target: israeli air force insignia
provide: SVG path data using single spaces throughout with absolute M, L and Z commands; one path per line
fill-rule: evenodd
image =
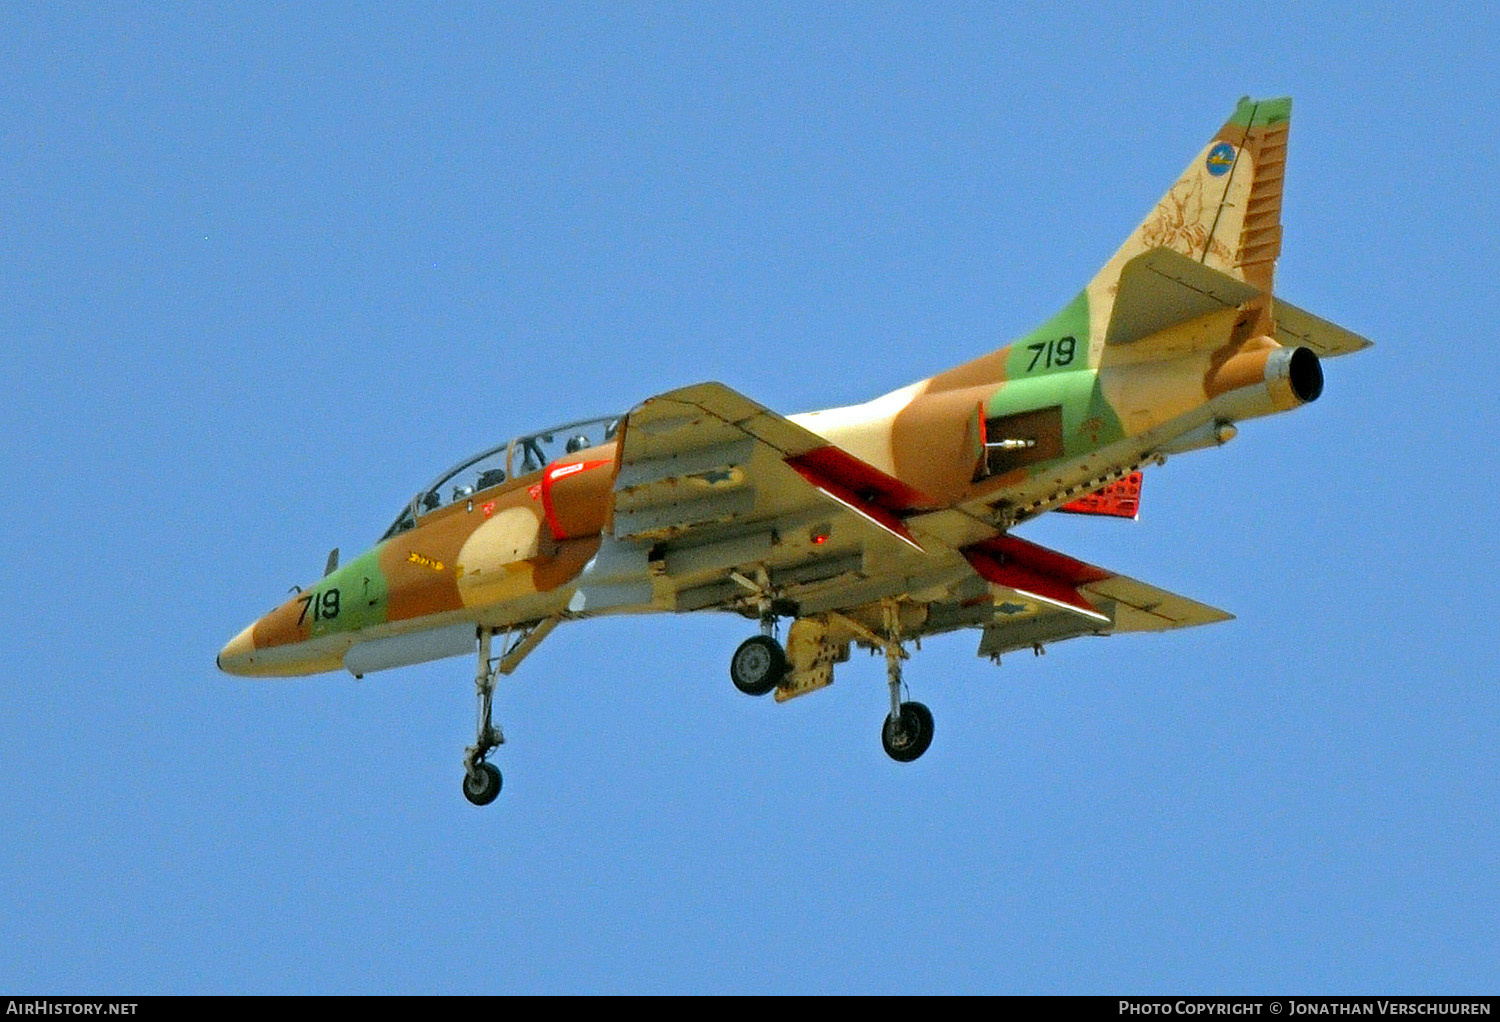
M 1221 176 L 1229 171 L 1233 165 L 1235 157 L 1235 148 L 1227 142 L 1220 142 L 1211 149 L 1206 160 L 1206 167 L 1209 173 L 1214 176 Z

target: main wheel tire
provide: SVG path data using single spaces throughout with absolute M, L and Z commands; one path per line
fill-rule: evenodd
M 910 762 L 920 757 L 931 744 L 934 727 L 932 714 L 926 706 L 917 702 L 905 702 L 900 705 L 900 719 L 888 715 L 882 727 L 882 744 L 888 755 L 897 762 Z
M 787 672 L 787 661 L 785 653 L 781 646 L 774 638 L 764 635 L 757 635 L 749 638 L 739 646 L 731 658 L 730 671 L 731 680 L 740 691 L 753 696 L 765 695 L 777 687 Z
M 476 770 L 473 774 L 466 772 L 463 782 L 463 792 L 467 800 L 477 806 L 487 805 L 494 801 L 500 792 L 502 785 L 502 777 L 500 771 L 492 763 L 479 763 Z

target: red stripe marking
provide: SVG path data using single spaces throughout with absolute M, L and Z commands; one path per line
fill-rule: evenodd
M 918 550 L 923 549 L 899 518 L 884 508 L 868 501 L 838 482 L 825 478 L 809 467 L 789 460 L 788 464 L 814 486 L 835 500 L 847 506 Z
M 962 553 L 981 577 L 990 582 L 1058 602 L 1094 615 L 1100 613 L 1077 588 L 1082 585 L 1114 577 L 1112 573 L 1046 548 L 1009 535 L 1002 535 L 964 549 Z
M 810 479 L 809 472 L 856 495 L 862 503 L 897 512 L 934 505 L 933 501 L 923 493 L 835 446 L 828 445 L 788 459 L 787 463 Z
M 963 552 L 979 551 L 1003 563 L 1017 564 L 1076 586 L 1105 580 L 1114 577 L 1113 573 L 1052 550 L 1007 534 L 983 541 L 968 548 Z

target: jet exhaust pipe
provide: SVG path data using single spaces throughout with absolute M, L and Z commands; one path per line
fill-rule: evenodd
M 1286 411 L 1314 401 L 1322 394 L 1324 380 L 1319 357 L 1306 347 L 1288 348 L 1277 345 L 1268 338 L 1262 338 L 1227 360 L 1210 375 L 1206 382 L 1212 405 L 1219 417 L 1233 421 Z
M 1285 379 L 1298 403 L 1304 404 L 1313 402 L 1321 395 L 1324 384 L 1324 377 L 1319 358 L 1311 349 L 1299 347 L 1292 350 L 1285 360 Z

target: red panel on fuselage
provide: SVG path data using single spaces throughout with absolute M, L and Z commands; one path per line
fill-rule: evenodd
M 569 460 L 560 460 L 547 467 L 543 474 L 541 485 L 541 499 L 546 520 L 555 540 L 560 540 L 598 535 L 608 514 L 613 473 L 598 469 L 614 466 L 614 456 L 599 458 L 588 455 L 601 453 L 599 448 L 580 452 Z

